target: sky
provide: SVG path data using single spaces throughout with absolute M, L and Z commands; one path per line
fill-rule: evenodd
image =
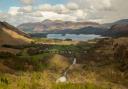
M 128 6 L 128 0 L 0 0 L 0 21 L 5 21 L 10 23 L 11 24 L 16 26 L 19 25 L 23 23 L 32 22 L 40 22 L 47 19 L 54 20 L 75 21 L 92 21 L 102 23 L 114 22 L 114 21 L 122 19 L 127 19 L 128 17 L 128 10 L 127 12 Z

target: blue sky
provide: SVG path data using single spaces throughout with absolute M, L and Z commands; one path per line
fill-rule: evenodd
M 21 6 L 21 3 L 17 0 L 0 0 L 0 10 L 5 11 L 7 11 L 9 7 L 14 6 Z
M 0 10 L 4 12 L 6 12 L 9 8 L 13 6 L 16 6 L 19 7 L 24 5 L 19 1 L 21 0 L 0 0 Z M 35 0 L 34 6 L 35 5 L 48 3 L 49 4 L 54 4 L 52 5 L 57 4 L 63 4 L 67 3 L 68 0 Z

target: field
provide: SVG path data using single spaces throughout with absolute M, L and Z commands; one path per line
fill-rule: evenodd
M 87 42 L 80 42 L 76 44 L 62 44 L 47 44 L 41 42 L 39 43 L 36 38 L 36 42 L 32 43 L 28 45 L 20 45 L 16 46 L 8 45 L 3 45 L 3 47 L 16 50 L 20 51 L 15 54 L 8 52 L 0 52 L 0 71 L 1 69 L 0 76 L 0 89 L 127 89 L 127 84 L 128 82 L 126 73 L 119 70 L 119 63 L 115 60 L 113 60 L 111 55 L 112 51 L 110 47 L 109 48 L 105 46 L 107 43 L 103 44 L 104 42 L 102 43 L 102 47 L 101 49 L 101 44 L 98 43 L 103 41 L 95 40 Z M 69 68 L 69 70 L 67 74 L 67 81 L 64 83 L 56 83 L 56 81 L 59 77 L 63 76 L 64 72 Z M 72 67 L 68 67 L 72 64 L 74 58 L 78 59 L 77 60 L 76 65 L 75 63 Z M 99 54 L 101 58 L 99 60 L 98 58 Z M 105 42 L 107 42 L 106 39 Z

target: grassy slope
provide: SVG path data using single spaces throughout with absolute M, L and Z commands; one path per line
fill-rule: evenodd
M 24 50 L 22 56 L 20 57 L 27 58 L 29 59 L 25 60 L 27 59 L 21 60 L 11 60 L 14 61 L 16 63 L 14 67 L 19 64 L 21 64 L 21 67 L 24 67 L 22 66 L 27 64 L 23 62 L 27 62 L 29 60 L 33 60 L 32 65 L 32 66 L 36 66 L 41 63 L 42 66 L 43 64 L 44 66 L 45 62 L 51 64 L 48 66 L 43 67 L 43 70 L 30 71 L 30 69 L 29 69 L 29 72 L 25 71 L 16 71 L 15 74 L 9 74 L 7 73 L 3 74 L 2 72 L 1 77 L 2 81 L 0 83 L 0 87 L 7 89 L 13 89 L 14 87 L 17 89 L 111 89 L 127 89 L 127 85 L 128 81 L 127 76 L 127 70 L 123 71 L 120 70 L 121 66 L 120 67 L 120 62 L 117 61 L 113 55 L 113 54 L 116 50 L 117 49 L 113 50 L 114 44 L 116 44 L 116 42 L 119 42 L 120 46 L 124 41 L 127 42 L 127 38 L 122 38 L 118 39 L 112 40 L 111 39 L 100 41 L 93 47 L 88 51 L 88 55 L 87 53 L 85 57 L 84 55 L 86 54 L 82 54 L 82 56 L 78 56 L 80 60 L 82 58 L 83 61 L 79 61 L 79 64 L 75 65 L 71 69 L 68 74 L 68 82 L 70 83 L 64 84 L 55 84 L 56 79 L 60 77 L 63 72 L 63 69 L 68 62 L 66 61 L 64 66 L 60 64 L 64 62 L 63 61 L 62 59 L 69 59 L 69 57 L 66 57 L 66 58 L 61 55 L 55 55 L 55 57 L 52 53 L 52 59 L 45 55 L 50 54 L 48 53 L 44 53 L 36 55 L 30 56 L 26 53 L 26 50 Z M 69 49 L 74 51 L 72 52 L 78 52 L 85 48 L 83 46 L 79 48 L 79 45 L 78 47 L 72 46 L 55 46 L 57 45 L 53 46 L 48 50 L 52 50 L 54 49 L 58 50 L 62 50 Z M 47 62 L 45 61 L 41 62 L 40 59 L 44 60 L 48 58 L 50 60 Z M 54 59 L 58 59 L 59 57 L 59 62 Z M 60 69 L 61 66 L 62 68 L 62 70 L 58 70 Z M 25 66 L 25 68 L 28 68 L 28 67 Z M 40 66 L 36 67 L 39 68 L 40 68 Z M 29 68 L 30 68 L 30 66 L 29 64 Z M 52 67 L 51 65 L 52 63 Z M 4 78 L 4 82 L 3 80 Z
M 69 45 L 74 44 L 75 45 L 79 43 L 78 41 L 70 41 L 62 40 L 64 41 L 56 39 L 57 40 L 55 40 L 44 38 L 34 38 L 34 41 L 38 43 L 48 44 L 59 45 Z
M 0 44 L 7 44 L 16 45 L 20 45 L 28 43 L 30 43 L 32 40 L 28 38 L 18 34 L 18 33 L 15 32 L 11 30 L 4 28 L 3 29 L 1 32 L 0 37 L 1 43 Z
M 24 45 L 29 43 L 33 40 L 29 38 L 24 36 L 24 35 L 21 34 L 16 32 L 16 31 L 11 30 L 10 28 L 2 27 L 1 29 L 0 27 L 0 51 L 7 51 L 13 53 L 18 53 L 20 50 L 13 49 L 9 48 L 1 47 L 1 46 L 5 44 L 12 45 Z

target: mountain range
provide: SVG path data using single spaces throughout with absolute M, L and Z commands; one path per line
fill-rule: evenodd
M 62 30 L 69 29 L 77 29 L 90 26 L 97 27 L 100 25 L 101 24 L 99 24 L 95 22 L 76 22 L 68 21 L 54 20 L 56 21 L 49 20 L 45 20 L 41 22 L 31 23 L 25 23 L 18 26 L 19 29 L 25 32 L 32 33 L 33 32 L 38 33 L 43 32 L 44 33 L 50 31 Z
M 127 36 L 128 32 L 128 19 L 123 19 L 112 23 L 98 24 L 100 23 L 90 22 L 79 22 L 61 21 L 55 20 L 57 21 L 47 20 L 41 22 L 33 23 L 25 23 L 18 26 L 18 28 L 22 31 L 29 33 L 31 33 L 32 36 L 37 37 L 42 37 L 47 34 L 93 34 L 105 36 L 117 37 L 120 36 Z

